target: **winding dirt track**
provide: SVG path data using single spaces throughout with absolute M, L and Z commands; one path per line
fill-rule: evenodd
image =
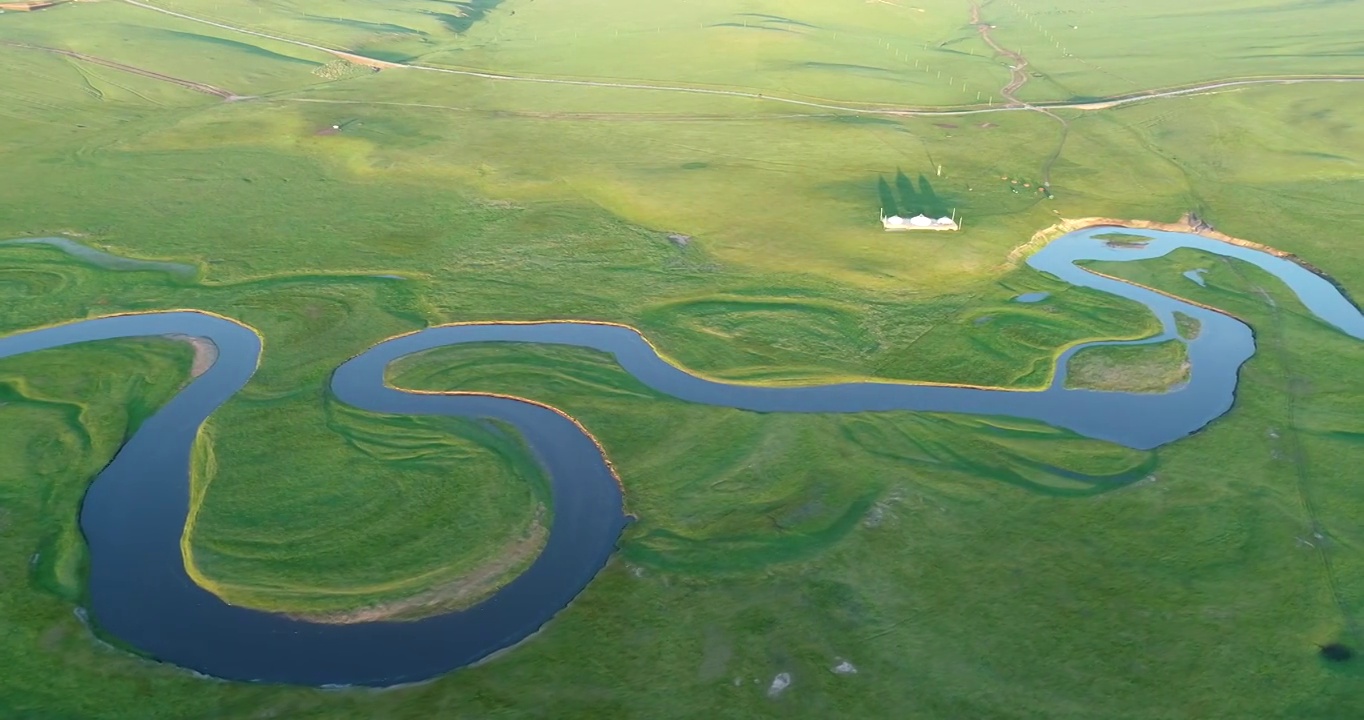
M 9 41 L 0 41 L 0 45 L 22 49 L 34 50 L 56 54 L 121 71 L 173 84 L 189 90 L 219 97 L 225 100 L 233 100 L 243 98 L 234 93 L 211 85 L 175 77 L 98 57 L 62 49 Z
M 971 8 L 971 23 L 975 26 L 984 42 L 998 54 L 1010 60 L 1011 80 L 1000 90 L 1001 96 L 1008 100 L 1010 109 L 1024 109 L 1036 111 L 1058 122 L 1062 128 L 1053 152 L 1048 155 L 1041 168 L 1041 175 L 1044 186 L 1049 187 L 1051 180 L 1051 170 L 1062 151 L 1070 130 L 1070 122 L 1046 108 L 1037 106 L 1018 99 L 1015 94 L 1029 81 L 1028 69 L 1030 63 L 1021 52 L 1008 50 L 996 42 L 991 33 L 992 25 L 982 20 L 981 7 L 978 2 L 973 2 Z
M 1364 82 L 1364 75 L 1312 75 L 1229 79 L 1176 88 L 1157 89 L 1083 102 L 1037 103 L 996 107 L 964 106 L 957 108 L 865 105 L 857 106 L 803 100 L 754 92 L 653 84 L 547 78 L 446 68 L 410 63 L 397 63 L 371 58 L 342 50 L 213 21 L 169 10 L 137 0 L 122 0 L 128 4 L 190 21 L 322 52 L 374 67 L 424 71 L 501 81 L 523 82 L 575 86 L 624 89 L 734 97 L 860 114 L 891 116 L 954 116 L 1016 111 L 1034 111 L 1059 109 L 1100 110 L 1154 99 L 1218 91 L 1242 86 L 1326 82 Z
M 1014 104 L 1022 104 L 1014 95 L 1029 79 L 1027 68 L 1029 64 L 1026 58 L 1020 53 L 1006 49 L 997 43 L 990 33 L 992 26 L 982 20 L 980 3 L 973 3 L 971 9 L 971 23 L 975 26 L 984 42 L 998 54 L 1009 59 L 1012 63 L 1010 67 L 1011 79 L 1000 91 L 1002 97 Z

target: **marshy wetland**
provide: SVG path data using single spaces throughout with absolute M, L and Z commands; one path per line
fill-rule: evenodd
M 1 234 L 0 255 L 0 345 L 146 322 L 136 333 L 0 358 L 0 716 L 20 718 L 838 717 L 981 718 L 1364 717 L 1364 538 L 1356 469 L 1364 459 L 1364 351 L 1351 298 L 1364 289 L 1361 21 L 1351 3 L 1006 2 L 830 3 L 704 0 L 669 5 L 532 0 L 444 3 L 114 0 L 0 14 Z M 963 230 L 928 238 L 882 233 L 875 215 L 890 202 L 902 213 L 956 214 Z M 1194 210 L 1187 223 L 1092 227 L 1089 218 L 1174 220 Z M 378 358 L 352 396 L 337 370 Z M 322 685 L 418 680 L 380 691 Z M 1292 257 L 1214 240 L 1225 235 L 1265 244 Z

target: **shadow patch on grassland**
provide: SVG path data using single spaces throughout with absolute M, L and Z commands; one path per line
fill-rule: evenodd
M 252 55 L 293 64 L 301 64 L 314 67 L 322 64 L 320 63 L 272 51 L 255 44 L 190 32 L 155 28 L 144 28 L 144 31 L 168 39 L 211 44 L 244 52 Z
M 459 14 L 449 13 L 425 12 L 435 17 L 450 30 L 456 33 L 465 33 L 474 25 L 483 19 L 503 1 L 501 0 L 470 0 L 466 2 L 452 2 L 448 3 L 459 8 Z
M 819 26 L 788 18 L 768 14 L 756 13 L 738 13 L 737 15 L 741 17 L 751 17 L 760 19 L 762 21 L 777 24 L 785 24 L 814 29 L 819 29 Z
M 812 61 L 791 64 L 793 69 L 798 69 L 839 73 L 874 77 L 884 79 L 902 79 L 904 74 L 887 68 L 845 63 L 833 63 Z
M 725 23 L 717 23 L 706 26 L 708 28 L 735 28 L 776 32 L 792 34 L 799 34 L 794 31 L 782 28 L 770 27 L 759 25 L 751 25 L 740 23 L 729 22 Z

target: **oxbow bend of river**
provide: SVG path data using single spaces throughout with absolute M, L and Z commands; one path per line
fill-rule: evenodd
M 171 311 L 97 318 L 0 337 L 0 357 L 107 339 L 175 335 L 210 338 L 220 349 L 216 362 L 144 423 L 91 484 L 79 517 L 91 552 L 90 600 L 95 626 L 155 659 L 224 679 L 319 686 L 386 686 L 424 680 L 481 660 L 532 635 L 583 590 L 610 558 L 625 523 L 620 486 L 595 440 L 572 419 L 546 406 L 506 397 L 412 393 L 385 385 L 384 369 L 397 358 L 434 348 L 467 343 L 514 342 L 566 345 L 610 352 L 627 372 L 661 393 L 691 402 L 762 412 L 929 411 L 1018 417 L 1041 421 L 1090 437 L 1146 450 L 1195 432 L 1227 411 L 1233 402 L 1239 368 L 1256 351 L 1249 326 L 1224 314 L 1136 285 L 1092 273 L 1075 264 L 1087 260 L 1131 261 L 1158 257 L 1185 247 L 1249 262 L 1284 281 L 1319 320 L 1355 338 L 1364 339 L 1364 316 L 1330 281 L 1293 262 L 1265 252 L 1186 233 L 1143 231 L 1151 239 L 1140 247 L 1112 247 L 1094 237 L 1106 228 L 1091 228 L 1059 237 L 1027 260 L 1030 267 L 1072 284 L 1128 298 L 1146 306 L 1162 321 L 1162 333 L 1142 340 L 1089 342 L 1061 354 L 1052 385 L 1040 391 L 871 382 L 781 388 L 721 383 L 697 377 L 664 361 L 634 329 L 618 325 L 571 322 L 444 325 L 389 339 L 341 365 L 331 378 L 331 390 L 341 402 L 380 413 L 466 416 L 502 420 L 520 431 L 550 479 L 555 509 L 546 547 L 529 568 L 492 596 L 471 608 L 415 621 L 320 624 L 228 604 L 193 582 L 184 565 L 179 544 L 189 505 L 189 457 L 201 423 L 252 379 L 263 347 L 256 331 L 231 319 L 195 311 Z M 1154 343 L 1173 339 L 1187 343 L 1192 372 L 1188 384 L 1161 395 L 1065 389 L 1065 368 L 1072 354 L 1090 346 Z M 1176 310 L 1199 319 L 1203 330 L 1193 341 L 1180 338 L 1174 318 Z M 80 256 L 69 244 L 40 239 Z M 116 269 L 105 256 L 85 258 Z

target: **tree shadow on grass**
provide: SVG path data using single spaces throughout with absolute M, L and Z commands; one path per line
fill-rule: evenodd
M 878 192 L 882 213 L 886 216 L 895 216 L 901 214 L 893 192 L 884 177 L 878 177 Z
M 916 215 L 923 213 L 922 204 L 913 184 L 903 171 L 897 168 L 895 183 L 902 205 L 907 215 Z

